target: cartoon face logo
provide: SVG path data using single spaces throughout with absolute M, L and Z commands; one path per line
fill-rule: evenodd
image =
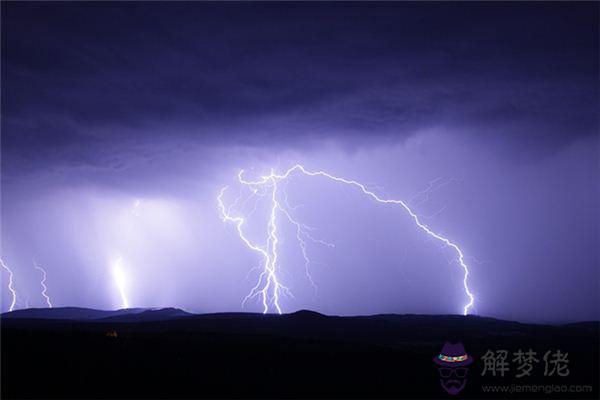
M 456 395 L 463 390 L 466 384 L 468 375 L 468 367 L 474 360 L 472 356 L 467 355 L 464 347 L 462 343 L 453 343 L 446 342 L 443 347 L 440 354 L 433 358 L 434 363 L 438 365 L 438 370 L 440 377 L 440 383 L 443 389 L 448 393 L 452 395 Z

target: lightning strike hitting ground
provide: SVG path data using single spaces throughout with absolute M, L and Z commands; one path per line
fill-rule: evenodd
M 114 261 L 112 268 L 112 273 L 118 290 L 121 298 L 121 308 L 129 308 L 129 302 L 126 293 L 126 279 L 125 274 L 122 267 L 122 258 L 120 257 Z
M 43 276 L 41 282 L 40 280 L 40 284 L 42 287 L 42 296 L 44 297 L 49 308 L 52 308 L 53 306 L 50 298 L 47 294 L 47 287 L 45 283 L 47 278 L 47 274 L 44 268 L 43 268 L 37 264 L 35 260 L 33 260 L 34 268 L 39 270 L 42 272 Z
M 314 286 L 308 267 L 310 263 L 306 250 L 306 243 L 301 237 L 305 237 L 315 242 L 332 246 L 332 245 L 315 239 L 307 233 L 306 227 L 293 219 L 289 211 L 283 206 L 278 197 L 280 191 L 278 184 L 284 181 L 294 173 L 300 173 L 306 176 L 315 177 L 322 177 L 357 188 L 365 195 L 379 203 L 399 206 L 409 214 L 415 224 L 425 233 L 453 250 L 457 256 L 457 261 L 463 271 L 463 286 L 468 301 L 463 307 L 463 315 L 467 315 L 474 303 L 475 298 L 468 285 L 469 269 L 465 261 L 464 254 L 457 244 L 430 229 L 427 225 L 423 224 L 417 214 L 402 200 L 381 198 L 373 192 L 367 189 L 365 185 L 356 181 L 335 176 L 323 171 L 309 171 L 299 164 L 292 167 L 282 174 L 277 174 L 273 171 L 268 175 L 254 181 L 245 180 L 243 176 L 244 170 L 239 171 L 238 178 L 239 183 L 250 189 L 254 194 L 264 197 L 267 192 L 271 200 L 270 214 L 267 225 L 267 244 L 263 246 L 251 242 L 243 229 L 246 219 L 242 216 L 233 215 L 232 209 L 237 203 L 239 199 L 227 208 L 222 200 L 227 187 L 222 188 L 217 198 L 218 205 L 221 217 L 226 222 L 233 222 L 236 226 L 238 234 L 245 245 L 260 255 L 262 259 L 262 271 L 259 276 L 257 284 L 253 287 L 243 303 L 252 298 L 260 295 L 263 306 L 263 313 L 268 313 L 272 306 L 280 315 L 282 311 L 279 303 L 280 295 L 291 295 L 289 289 L 282 284 L 277 275 L 278 259 L 278 253 L 277 218 L 278 212 L 284 215 L 289 222 L 296 227 L 297 236 L 304 258 L 308 278 Z M 287 195 L 285 195 L 283 203 L 287 204 Z
M 2 259 L 0 259 L 0 263 L 3 268 L 8 272 L 9 276 L 8 288 L 12 295 L 12 299 L 11 304 L 9 308 L 9 311 L 13 311 L 16 304 L 17 295 L 16 291 L 13 286 L 13 273 L 11 269 L 6 265 Z

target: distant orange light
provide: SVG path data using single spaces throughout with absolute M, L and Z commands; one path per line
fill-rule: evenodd
M 111 331 L 107 331 L 105 334 L 106 337 L 117 338 L 118 336 L 117 332 L 114 330 L 109 330 Z

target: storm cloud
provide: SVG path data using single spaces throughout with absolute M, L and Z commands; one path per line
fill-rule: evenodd
M 139 304 L 177 305 L 200 310 L 236 310 L 253 282 L 244 278 L 257 261 L 219 219 L 214 197 L 222 185 L 233 185 L 241 167 L 256 175 L 274 168 L 286 168 L 297 162 L 374 184 L 387 195 L 409 199 L 438 177 L 452 180 L 417 206 L 430 224 L 459 242 L 473 258 L 472 287 L 478 296 L 477 312 L 487 315 L 534 320 L 572 320 L 598 317 L 598 4 L 588 3 L 433 4 L 428 3 L 25 3 L 2 4 L 2 256 L 19 271 L 22 290 L 35 296 L 36 280 L 28 265 L 33 254 L 48 267 L 48 282 L 61 303 L 114 308 L 110 278 L 104 268 L 112 251 L 129 252 L 130 263 L 137 265 Z M 286 299 L 289 310 L 302 307 L 343 314 L 387 312 L 456 312 L 461 303 L 460 276 L 438 248 L 410 230 L 397 211 L 379 210 L 366 199 L 334 187 L 298 180 L 296 197 L 313 206 L 302 215 L 332 240 L 339 239 L 341 250 L 312 249 L 330 268 L 314 267 L 321 283 L 317 298 L 304 283 L 297 283 L 298 300 Z M 146 205 L 147 221 L 133 227 L 129 208 L 138 198 Z M 77 276 L 80 286 L 70 283 L 66 276 Z M 290 261 L 299 256 L 289 249 Z M 432 270 L 442 275 L 431 280 Z

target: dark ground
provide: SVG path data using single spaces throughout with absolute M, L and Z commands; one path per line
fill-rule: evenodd
M 599 398 L 599 322 L 594 322 L 557 326 L 524 324 L 479 317 L 401 315 L 382 315 L 363 317 L 331 317 L 305 311 L 282 316 L 249 314 L 188 315 L 177 309 L 153 311 L 134 310 L 130 313 L 65 308 L 48 310 L 27 310 L 4 314 L 1 321 L 1 398 L 8 398 L 273 398 L 450 398 L 440 387 L 437 371 L 432 359 L 440 350 L 445 341 L 461 342 L 476 360 L 470 367 L 466 388 L 456 398 Z M 484 393 L 482 385 L 494 385 L 542 385 L 560 390 L 575 385 L 592 385 L 592 393 Z M 488 350 L 509 350 L 509 369 L 504 378 L 483 373 L 482 355 Z M 546 350 L 568 352 L 569 372 L 568 377 L 544 376 L 543 356 Z M 511 362 L 513 351 L 530 349 L 536 350 L 540 362 L 534 365 L 531 377 L 515 378 L 517 364 Z M 117 332 L 117 338 L 105 335 L 112 330 Z

